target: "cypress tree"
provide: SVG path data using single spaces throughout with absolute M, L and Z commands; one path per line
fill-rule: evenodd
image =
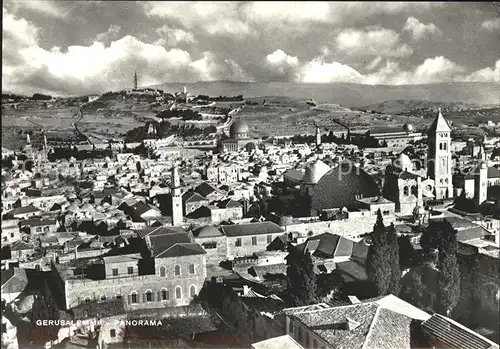
M 295 306 L 300 306 L 312 304 L 316 299 L 317 293 L 317 287 L 316 276 L 314 272 L 314 268 L 310 254 L 307 250 L 304 253 L 290 244 L 288 248 L 287 265 L 287 273 L 286 278 L 289 293 Z
M 377 220 L 375 224 L 371 235 L 372 243 L 368 251 L 367 262 L 367 273 L 369 278 L 374 284 L 379 295 L 385 295 L 388 293 L 390 286 L 392 270 L 392 265 L 390 262 L 387 234 L 386 228 L 383 222 L 381 211 L 378 209 L 377 216 Z
M 400 257 L 399 254 L 399 246 L 397 234 L 396 230 L 393 224 L 387 229 L 388 248 L 389 252 L 387 257 L 389 258 L 389 262 L 391 266 L 391 276 L 388 293 L 398 296 L 400 291 L 401 272 L 399 262 Z

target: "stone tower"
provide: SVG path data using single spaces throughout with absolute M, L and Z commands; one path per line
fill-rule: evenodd
M 174 166 L 173 171 L 172 169 L 171 184 L 172 208 L 172 225 L 177 226 L 183 223 L 183 217 L 182 198 L 180 184 L 180 178 L 177 166 Z
M 435 195 L 436 199 L 450 198 L 453 196 L 452 175 L 451 141 L 451 129 L 448 123 L 443 116 L 440 109 L 434 121 L 431 125 L 427 133 L 428 139 L 428 156 L 427 163 L 428 177 L 432 178 L 435 182 Z
M 483 202 L 487 199 L 487 189 L 488 173 L 487 175 L 488 169 L 486 161 L 481 161 L 479 167 L 476 171 L 476 177 L 474 182 L 475 186 L 474 191 L 475 193 L 474 198 L 479 206 Z
M 134 89 L 137 90 L 138 88 L 138 84 L 137 71 L 135 71 L 134 76 Z
M 316 128 L 316 146 L 322 145 L 321 144 L 321 132 L 319 127 L 317 125 Z

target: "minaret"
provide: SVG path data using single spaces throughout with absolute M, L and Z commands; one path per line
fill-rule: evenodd
M 317 147 L 321 145 L 321 132 L 319 127 L 317 125 L 316 128 L 316 145 Z
M 30 137 L 29 133 L 26 133 L 26 143 L 27 145 L 31 144 Z
M 450 198 L 453 196 L 452 175 L 451 141 L 451 129 L 448 123 L 443 116 L 440 109 L 434 121 L 431 125 L 427 133 L 428 139 L 428 150 L 427 169 L 428 177 L 435 180 L 435 193 L 436 199 Z
M 43 132 L 43 148 L 44 150 L 47 149 L 47 137 L 45 132 Z
M 185 96 L 185 103 L 188 103 L 188 100 L 187 87 L 185 86 L 184 85 L 183 92 Z
M 183 217 L 182 198 L 180 184 L 180 178 L 177 166 L 174 166 L 172 172 L 171 181 L 172 211 L 172 225 L 177 226 L 183 223 Z
M 137 90 L 138 88 L 138 84 L 137 71 L 135 71 L 134 76 L 134 89 Z
M 478 205 L 484 202 L 487 198 L 487 191 L 488 185 L 487 187 L 488 176 L 487 174 L 488 170 L 487 165 L 485 161 L 481 161 L 479 167 L 476 171 L 475 182 L 474 184 L 475 186 L 474 190 L 475 194 L 475 199 Z

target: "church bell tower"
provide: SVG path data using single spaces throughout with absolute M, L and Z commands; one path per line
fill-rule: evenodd
M 172 171 L 171 182 L 172 211 L 172 225 L 177 226 L 183 223 L 183 217 L 182 198 L 180 184 L 180 178 L 177 165 L 176 167 L 175 165 Z
M 435 180 L 435 195 L 436 199 L 441 199 L 450 198 L 453 196 L 452 173 L 451 140 L 451 129 L 448 123 L 443 116 L 440 109 L 434 121 L 431 125 L 427 133 L 428 137 L 428 157 L 427 162 L 428 177 Z

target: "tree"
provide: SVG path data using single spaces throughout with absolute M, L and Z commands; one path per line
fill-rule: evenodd
M 382 215 L 380 210 L 377 211 L 377 220 L 371 235 L 372 241 L 372 245 L 369 247 L 367 259 L 367 273 L 369 278 L 375 285 L 379 295 L 386 295 L 389 289 L 391 280 L 392 268 L 389 257 L 389 250 L 386 227 L 384 226 Z
M 388 255 L 389 261 L 391 268 L 391 277 L 389 285 L 389 293 L 398 296 L 400 291 L 401 272 L 399 262 L 399 247 L 397 233 L 393 223 L 387 230 L 387 237 L 389 254 Z
M 460 273 L 457 258 L 458 243 L 457 242 L 456 232 L 448 221 L 446 220 L 431 222 L 421 238 L 421 245 L 426 249 L 437 249 L 438 253 L 438 288 L 437 292 L 438 298 L 437 310 L 448 317 L 459 301 L 461 291 L 460 284 Z
M 328 297 L 331 295 L 334 297 L 340 295 L 341 291 L 344 281 L 341 275 L 338 270 L 334 270 L 330 273 L 323 273 L 319 275 L 317 279 L 318 285 L 318 297 Z
M 399 260 L 400 268 L 403 270 L 414 267 L 416 263 L 416 253 L 412 243 L 409 235 L 403 235 L 398 237 L 399 255 Z
M 316 275 L 314 272 L 314 268 L 310 254 L 307 250 L 303 252 L 299 250 L 290 244 L 288 248 L 289 255 L 286 257 L 287 263 L 287 272 L 286 277 L 288 289 L 288 292 L 292 298 L 293 302 L 295 306 L 302 306 L 311 304 L 316 300 L 317 292 L 317 284 Z
M 52 293 L 48 285 L 47 281 L 44 281 L 43 291 L 37 290 L 34 295 L 34 302 L 32 310 L 32 319 L 33 331 L 32 329 L 33 339 L 43 342 L 51 341 L 57 339 L 57 336 L 60 326 L 51 325 L 47 326 L 41 326 L 36 322 L 39 320 L 59 320 L 59 309 Z
M 403 291 L 401 295 L 402 299 L 419 308 L 424 308 L 427 304 L 424 299 L 424 285 L 422 281 L 422 277 L 419 272 L 415 270 L 415 271 L 411 272 L 411 280 L 409 284 Z

